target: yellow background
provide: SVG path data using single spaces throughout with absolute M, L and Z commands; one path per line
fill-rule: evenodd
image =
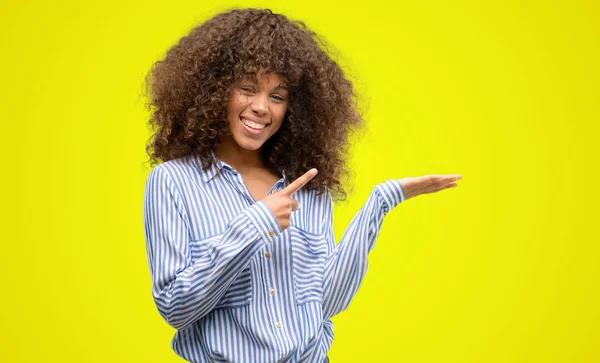
M 370 261 L 369 273 L 350 309 L 336 317 L 336 337 L 329 357 L 335 362 L 600 362 L 600 253 L 598 233 L 598 159 L 600 12 L 595 1 L 427 1 L 332 3 L 321 1 L 236 2 L 202 1 L 58 2 L 12 0 L 0 2 L 0 82 L 2 177 L 0 340 L 0 362 L 179 362 L 169 345 L 175 331 L 162 320 L 151 298 L 151 282 L 146 256 L 142 214 L 143 191 L 148 170 L 144 146 L 150 134 L 142 95 L 144 75 L 166 50 L 194 26 L 219 11 L 234 5 L 267 7 L 303 21 L 331 42 L 368 103 L 368 127 L 354 142 L 351 161 L 356 174 L 348 201 L 336 205 L 335 227 L 338 238 L 377 182 L 408 176 L 455 173 L 464 175 L 457 188 L 411 199 L 389 213 Z

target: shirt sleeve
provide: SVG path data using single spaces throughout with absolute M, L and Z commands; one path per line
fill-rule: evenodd
M 333 227 L 333 204 L 330 197 L 329 222 L 326 231 L 329 245 L 332 252 L 328 257 L 325 264 L 323 287 L 323 319 L 327 320 L 346 309 L 357 292 L 365 276 L 368 265 L 368 255 L 373 248 L 380 231 L 385 215 L 405 199 L 405 194 L 399 180 L 390 180 L 376 186 L 369 197 L 365 204 L 353 219 L 344 234 L 339 244 L 336 245 Z
M 225 232 L 216 239 L 211 239 L 207 246 L 207 253 L 192 261 L 190 249 L 190 221 L 183 202 L 183 198 L 167 172 L 157 166 L 150 172 L 146 185 L 144 200 L 144 223 L 148 258 L 152 279 L 152 291 L 154 300 L 160 313 L 169 325 L 179 330 L 184 329 L 194 322 L 206 315 L 217 305 L 229 287 L 258 251 L 270 240 L 283 231 L 271 210 L 261 201 L 249 207 L 230 221 Z

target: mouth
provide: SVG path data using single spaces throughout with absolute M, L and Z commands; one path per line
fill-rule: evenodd
M 244 125 L 246 130 L 253 135 L 258 135 L 270 125 L 270 123 L 264 124 L 266 123 L 261 123 L 255 122 L 243 117 L 240 117 L 240 122 Z

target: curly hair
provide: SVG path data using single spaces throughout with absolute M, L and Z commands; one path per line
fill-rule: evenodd
M 330 46 L 302 22 L 289 20 L 286 16 L 274 13 L 267 9 L 236 9 L 217 15 L 193 29 L 168 51 L 164 59 L 155 63 L 146 77 L 146 84 L 151 90 L 150 106 L 153 110 L 149 124 L 154 133 L 145 147 L 152 164 L 196 153 L 201 158 L 204 171 L 212 164 L 211 152 L 216 151 L 222 137 L 229 134 L 227 119 L 227 103 L 230 91 L 240 79 L 255 79 L 259 70 L 278 73 L 286 80 L 290 93 L 289 105 L 281 127 L 261 148 L 261 156 L 266 165 L 276 171 L 285 170 L 287 179 L 294 180 L 312 167 L 320 171 L 304 188 L 322 193 L 328 189 L 335 199 L 345 199 L 346 195 L 341 180 L 349 171 L 345 160 L 348 149 L 348 139 L 351 133 L 364 125 L 363 117 L 357 106 L 357 92 L 340 67 L 330 56 Z

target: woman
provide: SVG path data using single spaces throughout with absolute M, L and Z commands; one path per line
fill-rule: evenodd
M 364 123 L 356 107 L 354 89 L 336 62 L 326 53 L 327 45 L 303 24 L 267 10 L 247 9 L 221 13 L 198 27 L 169 50 L 164 60 L 156 64 L 150 75 L 154 134 L 147 149 L 153 162 L 163 161 L 152 169 L 147 181 L 144 208 L 147 249 L 153 284 L 153 295 L 159 311 L 168 323 L 178 330 L 171 345 L 177 354 L 191 362 L 325 362 L 333 340 L 332 317 L 347 308 L 358 289 L 367 269 L 367 256 L 373 247 L 385 215 L 399 203 L 414 196 L 456 186 L 460 175 L 432 176 L 391 180 L 376 186 L 363 208 L 353 220 L 337 246 L 333 231 L 333 199 L 346 197 L 340 179 L 347 171 L 344 160 L 349 132 Z

